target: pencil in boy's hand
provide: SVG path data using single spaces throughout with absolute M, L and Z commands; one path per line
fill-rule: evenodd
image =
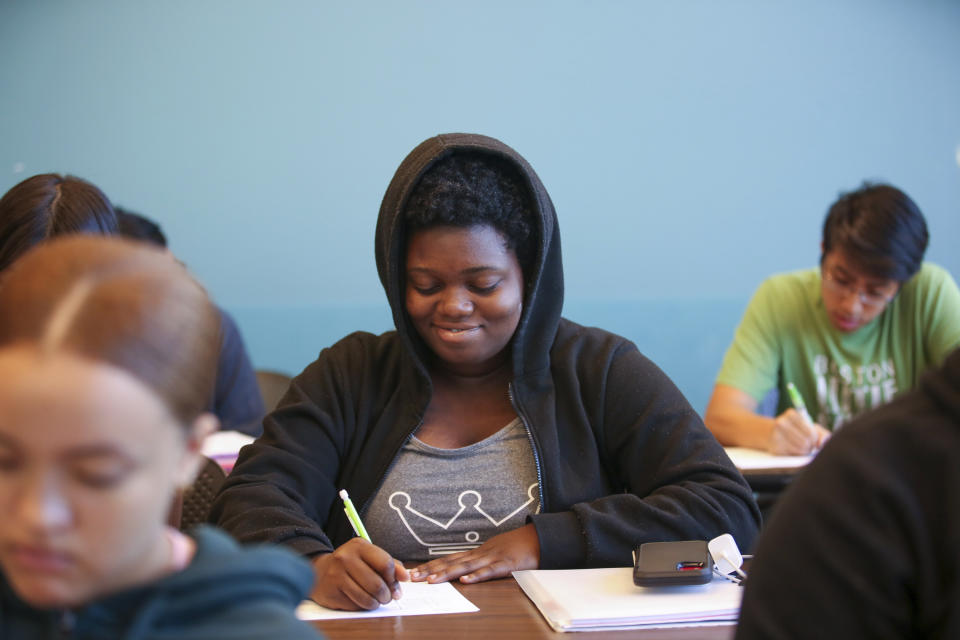
M 813 421 L 807 410 L 803 399 L 796 387 L 792 382 L 787 382 L 787 389 L 791 402 L 796 410 L 808 423 L 813 424 Z

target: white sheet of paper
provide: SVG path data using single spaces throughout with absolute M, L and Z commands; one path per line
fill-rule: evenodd
M 254 437 L 235 431 L 219 431 L 212 434 L 205 439 L 202 449 L 203 454 L 208 457 L 213 458 L 228 456 L 236 457 L 241 447 L 254 441 Z
M 814 455 L 790 456 L 775 455 L 765 451 L 743 447 L 725 447 L 725 451 L 737 468 L 741 470 L 752 470 L 798 468 L 806 465 L 813 459 Z
M 372 611 L 343 611 L 328 609 L 308 600 L 301 603 L 296 610 L 297 617 L 303 620 L 317 620 L 439 614 L 474 612 L 479 610 L 450 583 L 431 584 L 420 582 L 403 582 L 401 586 L 403 597 Z

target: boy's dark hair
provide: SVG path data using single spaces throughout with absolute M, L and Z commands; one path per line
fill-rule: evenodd
M 878 278 L 895 280 L 902 283 L 909 279 L 920 269 L 929 238 L 925 220 L 920 210 L 910 197 L 892 185 L 864 183 L 861 188 L 844 194 L 831 206 L 823 225 L 823 255 L 836 248 L 840 249 L 869 274 Z
M 160 226 L 151 220 L 141 215 L 115 205 L 114 209 L 117 216 L 119 234 L 126 237 L 147 242 L 160 247 L 167 248 L 167 239 Z
M 38 174 L 22 181 L 10 189 L 0 200 L 0 273 L 30 248 L 54 237 L 78 233 L 113 235 L 117 230 L 116 215 L 108 198 L 94 185 L 77 177 L 54 174 Z
M 504 236 L 508 248 L 514 251 L 525 277 L 530 277 L 532 265 L 536 257 L 533 212 L 529 190 L 522 175 L 514 165 L 498 157 L 480 152 L 464 152 L 453 154 L 439 160 L 427 170 L 414 189 L 405 207 L 404 216 L 408 233 L 438 226 L 470 227 L 477 225 L 490 225 Z

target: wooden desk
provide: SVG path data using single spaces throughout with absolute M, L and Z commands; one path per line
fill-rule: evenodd
M 390 617 L 312 622 L 331 640 L 415 639 L 432 640 L 447 639 L 520 640 L 570 637 L 582 640 L 729 640 L 734 636 L 735 625 L 731 624 L 716 626 L 561 634 L 552 630 L 512 577 L 473 585 L 454 584 L 478 608 L 479 612 L 460 614 Z

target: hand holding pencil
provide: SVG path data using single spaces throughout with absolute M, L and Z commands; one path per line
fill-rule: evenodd
M 779 455 L 805 455 L 814 452 L 820 448 L 830 436 L 830 432 L 812 420 L 801 396 L 791 381 L 787 385 L 787 390 L 794 407 L 786 410 L 775 418 L 768 445 L 768 450 L 772 453 Z
M 310 599 L 328 608 L 347 610 L 370 610 L 402 597 L 400 581 L 409 581 L 409 574 L 401 562 L 393 558 L 383 549 L 373 544 L 347 492 L 342 489 L 340 496 L 344 503 L 344 511 L 358 537 L 351 539 L 330 553 L 321 554 L 314 559 L 315 580 Z

